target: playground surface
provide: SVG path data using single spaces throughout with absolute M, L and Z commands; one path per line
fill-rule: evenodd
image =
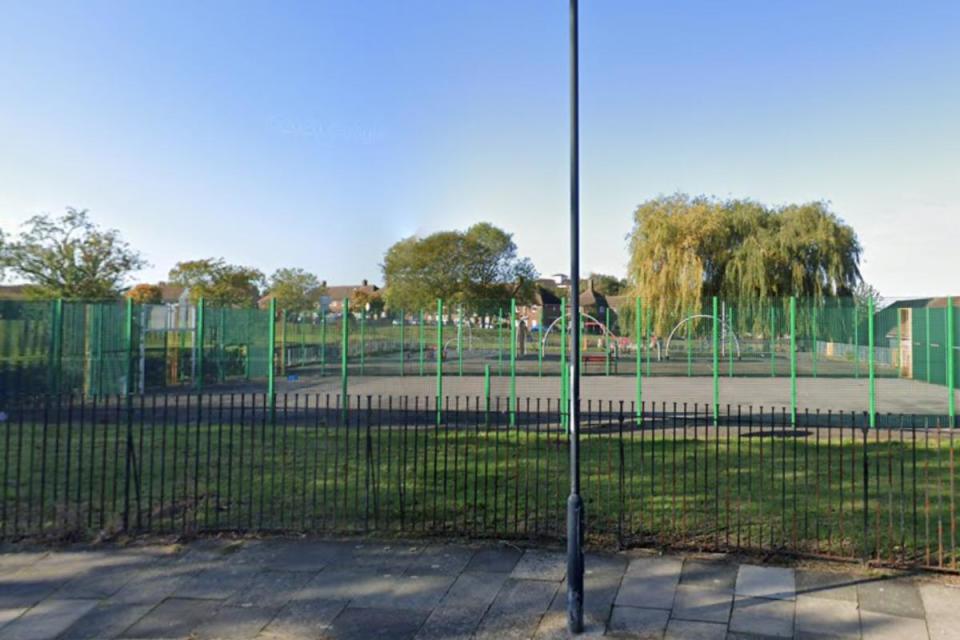
M 347 640 L 372 638 L 411 639 L 516 639 L 567 638 L 565 560 L 561 549 L 526 549 L 511 545 L 452 544 L 393 541 L 276 538 L 263 540 L 202 539 L 186 544 L 146 544 L 134 547 L 48 548 L 0 547 L 0 638 L 7 640 L 127 639 L 164 638 L 174 639 Z M 838 638 L 940 640 L 960 638 L 960 591 L 949 577 L 882 574 L 853 565 L 802 562 L 794 566 L 759 565 L 722 555 L 665 555 L 640 550 L 610 554 L 586 554 L 584 637 L 661 638 Z
M 869 410 L 869 381 L 865 378 L 800 378 L 796 386 L 799 411 L 861 413 Z M 944 387 L 908 379 L 878 378 L 875 382 L 877 413 L 944 417 L 948 411 L 948 392 Z M 780 410 L 791 405 L 790 379 L 754 377 L 750 378 L 720 378 L 719 395 L 721 406 L 738 406 Z M 713 378 L 708 376 L 688 377 L 651 377 L 642 379 L 642 398 L 649 409 L 665 404 L 669 410 L 673 404 L 708 407 L 712 401 Z M 349 379 L 348 394 L 390 397 L 410 396 L 433 397 L 437 394 L 437 381 L 435 376 L 354 376 Z M 587 402 L 617 405 L 621 400 L 627 408 L 637 397 L 636 379 L 632 377 L 599 375 L 581 378 L 581 392 L 585 407 Z M 540 401 L 545 409 L 547 402 L 556 403 L 560 396 L 559 377 L 517 376 L 516 381 L 516 396 L 522 400 Z M 277 393 L 339 394 L 342 389 L 340 379 L 334 375 L 329 377 L 277 381 Z M 483 396 L 484 380 L 482 376 L 451 376 L 443 377 L 443 396 L 473 398 Z M 505 399 L 510 396 L 510 377 L 491 377 L 491 397 Z M 960 399 L 960 391 L 955 391 L 955 397 Z

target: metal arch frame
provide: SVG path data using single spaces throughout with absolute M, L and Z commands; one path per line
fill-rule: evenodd
M 612 333 L 607 326 L 607 325 L 591 315 L 581 311 L 580 315 L 595 322 L 600 326 L 603 327 L 604 333 L 608 338 L 617 339 L 620 337 Z M 540 343 L 544 348 L 546 345 L 546 340 L 549 334 L 557 323 L 561 320 L 560 316 L 548 325 L 547 329 L 540 338 Z
M 673 328 L 668 337 L 664 347 L 664 359 L 670 360 L 670 353 L 669 349 L 672 339 L 678 330 L 686 323 L 699 318 L 704 318 L 713 321 L 714 319 L 712 315 L 702 314 L 695 314 L 683 319 Z M 733 336 L 736 348 L 736 356 L 738 360 L 742 359 L 741 349 L 739 339 L 729 322 L 725 320 L 718 320 L 730 333 Z

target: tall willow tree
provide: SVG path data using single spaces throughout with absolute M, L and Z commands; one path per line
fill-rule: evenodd
M 638 206 L 634 213 L 634 226 L 629 238 L 630 257 L 628 275 L 634 294 L 640 296 L 654 316 L 654 331 L 662 334 L 684 315 L 703 309 L 706 299 L 715 295 L 742 305 L 763 305 L 774 299 L 793 295 L 820 300 L 829 295 L 849 295 L 862 281 L 859 266 L 862 249 L 854 231 L 834 214 L 823 201 L 772 208 L 749 200 L 718 200 L 714 198 L 677 194 L 650 200 Z

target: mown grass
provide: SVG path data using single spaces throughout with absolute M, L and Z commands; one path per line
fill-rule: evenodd
M 85 538 L 122 529 L 162 532 L 190 532 L 221 529 L 447 534 L 480 537 L 563 537 L 570 454 L 565 435 L 554 424 L 509 428 L 506 415 L 494 415 L 491 424 L 436 425 L 422 415 L 417 423 L 328 425 L 321 416 L 277 417 L 275 426 L 264 412 L 213 424 L 214 417 L 126 423 L 54 425 L 4 423 L 0 428 L 0 460 L 3 488 L 0 506 L 0 535 L 9 538 L 42 535 Z M 705 425 L 639 429 L 614 422 L 586 431 L 582 438 L 582 481 L 589 532 L 604 540 L 653 542 L 717 548 L 778 549 L 949 565 L 957 559 L 954 487 L 954 441 L 951 433 L 919 430 L 863 432 L 859 429 L 749 432 L 746 428 L 708 429 Z

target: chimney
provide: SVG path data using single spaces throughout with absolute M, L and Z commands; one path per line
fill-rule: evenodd
M 361 287 L 367 287 L 368 285 L 368 280 L 363 278 Z

